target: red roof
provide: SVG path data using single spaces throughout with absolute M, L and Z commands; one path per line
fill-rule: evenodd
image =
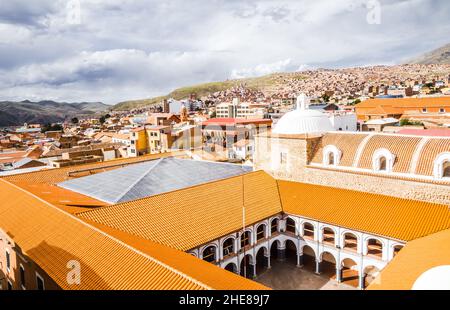
M 398 132 L 398 134 L 410 135 L 427 136 L 435 136 L 446 137 L 450 137 L 450 129 L 403 129 Z
M 237 125 L 242 124 L 240 125 L 253 124 L 271 124 L 273 120 L 267 119 L 253 119 L 233 118 L 213 118 L 206 121 L 202 122 L 202 125 L 219 125 L 223 126 L 232 125 Z

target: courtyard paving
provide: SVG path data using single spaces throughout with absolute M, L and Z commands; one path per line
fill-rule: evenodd
M 318 275 L 313 272 L 311 267 L 309 265 L 305 268 L 299 268 L 288 262 L 281 262 L 273 260 L 272 264 L 272 268 L 264 271 L 254 280 L 275 290 L 355 290 L 355 287 L 344 283 L 338 283 L 333 278 L 333 272 L 330 270 L 325 270 L 322 274 Z

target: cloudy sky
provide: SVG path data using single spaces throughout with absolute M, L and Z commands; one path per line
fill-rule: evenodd
M 398 63 L 413 56 L 449 43 L 450 23 L 450 4 L 447 0 L 176 0 L 2 0 L 0 4 L 0 100 L 33 100 L 50 99 L 62 101 L 100 101 L 111 104 L 124 100 L 146 98 L 167 93 L 175 88 L 198 83 L 267 74 L 273 72 L 302 70 L 306 68 L 349 66 Z

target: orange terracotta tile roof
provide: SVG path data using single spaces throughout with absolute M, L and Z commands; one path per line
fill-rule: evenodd
M 196 186 L 172 192 L 85 212 L 78 214 L 80 218 L 91 220 L 128 233 L 184 251 L 189 250 L 242 228 L 242 212 L 245 205 L 245 213 L 246 225 L 250 225 L 282 211 L 276 181 L 262 170 L 240 176 Z
M 425 145 L 421 152 L 420 158 L 419 158 L 415 174 L 426 175 L 432 176 L 433 174 L 434 162 L 439 154 L 446 152 L 450 152 L 450 139 L 446 138 L 441 138 L 437 139 L 430 139 Z
M 342 153 L 342 155 L 339 166 L 346 166 L 351 167 L 355 158 L 357 151 L 358 147 L 368 134 L 352 134 L 330 133 L 326 133 L 322 138 L 318 145 L 313 157 L 312 160 L 313 163 L 322 163 L 323 157 L 323 148 L 329 145 L 335 145 Z
M 400 111 L 397 109 L 393 107 L 381 106 L 376 106 L 376 107 L 364 113 L 367 115 L 381 115 L 402 114 L 402 111 Z
M 450 234 L 450 228 L 443 231 L 409 242 L 406 245 L 397 255 L 382 271 L 378 278 L 374 280 L 368 288 L 370 290 L 411 290 L 416 280 L 425 272 L 435 267 L 446 265 L 450 265 Z
M 115 237 L 61 210 L 6 181 L 0 179 L 0 227 L 12 237 L 23 253 L 38 265 L 63 289 L 97 290 L 120 289 L 132 290 L 195 289 L 264 289 L 261 285 L 238 276 L 200 260 L 190 255 L 147 240 L 140 248 L 146 251 L 139 250 Z M 81 262 L 82 277 L 80 285 L 68 285 L 67 280 L 67 264 L 71 259 Z M 205 273 L 198 272 L 201 267 Z
M 363 152 L 358 166 L 359 168 L 372 169 L 372 161 L 374 153 L 379 149 L 384 148 L 388 149 L 391 153 L 395 155 L 396 157 L 393 167 L 393 171 L 396 172 L 408 173 L 409 171 L 411 161 L 415 150 L 422 138 L 415 137 L 392 135 L 373 135 L 366 145 Z
M 308 184 L 278 180 L 278 184 L 284 212 L 297 215 L 338 226 L 404 241 L 408 241 L 428 235 L 450 227 L 450 211 L 448 206 L 410 200 L 375 194 Z

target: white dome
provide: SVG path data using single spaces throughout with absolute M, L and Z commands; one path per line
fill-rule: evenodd
M 296 134 L 317 133 L 321 133 L 334 130 L 331 122 L 326 114 L 317 110 L 312 110 L 308 109 L 308 100 L 304 94 L 301 94 L 297 99 L 297 109 L 287 113 L 278 121 L 273 131 L 276 134 Z

